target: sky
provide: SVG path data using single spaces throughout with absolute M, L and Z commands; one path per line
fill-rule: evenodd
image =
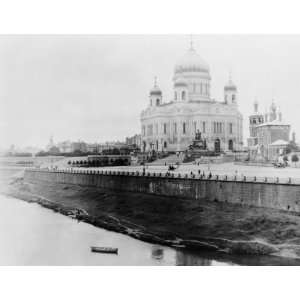
M 140 132 L 140 113 L 148 104 L 148 96 L 156 75 L 163 94 L 163 102 L 169 102 L 172 96 L 172 79 L 174 67 L 178 59 L 186 53 L 190 43 L 190 34 L 184 35 L 13 35 L 0 35 L 0 149 L 5 149 L 12 144 L 22 147 L 30 146 L 45 147 L 52 135 L 55 142 L 66 140 L 93 142 L 102 142 L 116 140 L 124 140 L 126 136 L 130 136 Z M 231 71 L 232 78 L 238 89 L 238 106 L 244 118 L 244 142 L 248 136 L 248 115 L 253 112 L 253 103 L 256 98 L 259 103 L 259 108 L 263 112 L 271 105 L 272 99 L 279 105 L 283 114 L 283 120 L 291 124 L 293 131 L 300 135 L 300 114 L 298 108 L 300 97 L 300 35 L 193 35 L 193 44 L 198 54 L 210 65 L 211 83 L 211 97 L 219 101 L 223 101 L 223 89 Z

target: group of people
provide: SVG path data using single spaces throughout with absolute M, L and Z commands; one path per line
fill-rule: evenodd
M 168 171 L 173 171 L 177 168 L 173 165 L 169 165 L 168 167 Z
M 170 171 L 174 171 L 176 169 L 173 165 L 169 165 L 168 170 L 166 173 L 166 176 L 170 176 L 171 175 Z M 204 171 L 202 173 L 200 169 L 199 168 L 198 172 L 198 176 L 201 178 L 206 178 L 206 175 Z M 211 172 L 209 172 L 208 177 L 208 179 L 211 179 L 213 176 Z M 191 178 L 192 177 L 197 174 L 193 173 L 193 171 L 191 171 L 190 174 Z
M 198 176 L 199 174 L 200 178 L 205 178 L 206 176 L 204 170 L 201 174 L 201 170 L 199 168 L 198 172 Z M 213 177 L 211 176 L 213 176 L 211 172 L 209 172 L 208 177 L 209 179 Z M 195 174 L 191 171 L 190 174 L 192 176 Z
M 165 166 L 168 166 L 167 173 L 166 171 L 166 176 L 169 177 L 171 176 L 171 172 L 174 171 L 179 168 L 179 163 L 176 163 L 176 167 L 174 164 L 167 165 L 166 161 L 165 164 Z M 197 174 L 200 178 L 206 178 L 206 175 L 204 171 L 201 172 L 200 168 L 197 173 L 195 173 L 192 171 L 190 172 L 191 178 L 192 176 Z M 146 170 L 147 166 L 143 165 L 143 172 L 144 176 L 146 174 Z M 211 172 L 210 171 L 207 177 L 209 179 L 211 179 L 213 176 Z

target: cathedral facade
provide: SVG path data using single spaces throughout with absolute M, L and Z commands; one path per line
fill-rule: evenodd
M 224 89 L 224 97 L 223 101 L 217 101 L 211 98 L 210 92 L 211 84 L 211 79 L 209 66 L 197 53 L 191 44 L 191 48 L 187 52 L 175 65 L 173 80 L 173 100 L 165 102 L 163 99 L 163 94 L 156 82 L 150 91 L 148 107 L 141 114 L 141 150 L 144 152 L 155 150 L 156 151 L 176 152 L 185 151 L 191 144 L 197 132 L 200 132 L 208 149 L 216 152 L 241 150 L 243 145 L 243 139 L 242 116 L 238 109 L 237 88 L 230 78 Z

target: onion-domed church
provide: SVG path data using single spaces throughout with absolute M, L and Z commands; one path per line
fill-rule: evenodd
M 141 114 L 141 122 L 142 130 L 141 134 L 142 144 L 142 151 L 170 151 L 174 152 L 187 150 L 194 140 L 196 133 L 200 134 L 208 150 L 219 152 L 222 151 L 228 151 L 241 150 L 243 143 L 242 116 L 238 109 L 237 88 L 230 78 L 228 83 L 224 86 L 224 99 L 221 101 L 217 101 L 211 98 L 210 90 L 211 86 L 211 79 L 209 66 L 198 54 L 191 43 L 190 49 L 187 52 L 176 64 L 174 69 L 173 84 L 174 92 L 171 101 L 164 101 L 163 94 L 155 80 L 154 86 L 150 91 L 148 106 Z

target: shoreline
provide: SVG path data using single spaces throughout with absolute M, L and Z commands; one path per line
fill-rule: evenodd
M 224 238 L 216 236 L 201 236 L 197 235 L 191 236 L 187 236 L 178 232 L 174 232 L 168 231 L 168 226 L 165 226 L 160 232 L 154 231 L 138 222 L 138 224 L 132 220 L 124 219 L 104 211 L 99 215 L 94 215 L 89 213 L 84 209 L 76 204 L 72 205 L 61 203 L 58 199 L 54 200 L 48 198 L 43 195 L 33 193 L 28 186 L 32 188 L 38 185 L 24 183 L 20 177 L 10 184 L 10 187 L 5 194 L 25 201 L 31 203 L 36 203 L 44 207 L 52 210 L 56 212 L 104 229 L 124 234 L 136 239 L 150 243 L 159 244 L 176 248 L 200 251 L 209 251 L 222 254 L 255 255 L 280 256 L 281 246 L 273 244 L 257 239 L 241 239 L 237 237 L 236 239 Z M 60 185 L 55 185 L 57 191 L 63 192 L 74 188 L 74 186 Z M 287 258 L 300 258 L 293 255 Z M 46 190 L 44 185 L 41 190 Z M 109 194 L 111 191 L 104 191 Z
M 20 168 L 17 173 L 15 170 L 0 172 L 0 193 L 31 203 L 36 203 L 53 211 L 94 226 L 118 233 L 125 234 L 131 237 L 145 242 L 167 246 L 200 254 L 206 256 L 214 256 L 230 262 L 233 258 L 238 264 L 247 265 L 300 265 L 300 214 L 268 209 L 201 200 L 197 201 L 170 197 L 128 192 L 121 192 L 97 188 L 48 182 L 36 184 L 25 182 L 24 177 L 24 168 Z
M 279 250 L 275 247 L 261 242 L 253 241 L 237 241 L 218 238 L 210 238 L 186 239 L 178 237 L 171 233 L 167 236 L 163 237 L 158 236 L 148 231 L 134 227 L 131 228 L 119 219 L 108 215 L 104 218 L 99 218 L 86 214 L 82 214 L 82 211 L 76 207 L 66 207 L 63 205 L 52 202 L 42 197 L 31 195 L 32 199 L 28 199 L 27 196 L 22 196 L 11 193 L 3 193 L 7 196 L 12 197 L 31 203 L 35 203 L 40 205 L 45 208 L 53 210 L 53 211 L 72 218 L 92 225 L 101 228 L 111 231 L 124 234 L 136 239 L 146 242 L 168 246 L 175 248 L 183 248 L 191 250 L 195 250 L 214 251 L 222 253 L 231 254 L 262 255 L 271 255 Z M 73 213 L 75 209 L 81 213 L 74 215 Z M 140 227 L 139 225 L 135 224 L 136 226 Z

